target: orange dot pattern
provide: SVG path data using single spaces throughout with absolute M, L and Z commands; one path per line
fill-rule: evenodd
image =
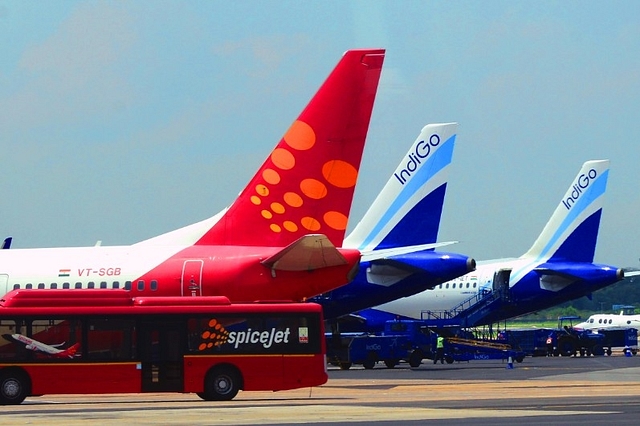
M 200 338 L 201 336 L 201 341 L 198 346 L 198 351 L 205 351 L 221 345 L 228 341 L 229 333 L 224 327 L 224 326 L 215 319 L 211 319 L 208 323 L 209 329 L 202 332 Z
M 304 152 L 312 153 L 317 141 L 316 133 L 311 126 L 300 120 L 296 120 L 288 130 L 279 146 L 270 155 L 271 164 L 266 163 L 261 175 L 263 182 L 257 183 L 254 194 L 249 197 L 252 204 L 260 207 L 259 212 L 262 219 L 268 221 L 268 228 L 274 233 L 306 231 L 321 232 L 324 226 L 341 231 L 346 229 L 348 218 L 346 212 L 332 211 L 318 211 L 312 217 L 307 210 L 299 219 L 291 220 L 296 214 L 289 214 L 302 207 L 308 202 L 324 199 L 334 188 L 345 189 L 353 188 L 357 182 L 358 171 L 356 167 L 348 162 L 340 159 L 327 160 L 319 171 L 309 170 L 306 177 L 298 171 L 292 175 L 298 176 L 297 190 L 288 190 L 279 198 L 282 191 L 275 191 L 275 187 L 284 183 L 291 185 L 291 175 L 286 172 L 296 169 L 297 163 L 296 156 Z

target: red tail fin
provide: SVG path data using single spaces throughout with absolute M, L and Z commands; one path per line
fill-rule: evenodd
M 73 358 L 77 352 L 80 347 L 80 343 L 77 343 L 56 355 L 59 357 L 66 357 Z
M 293 124 L 244 190 L 223 216 L 196 244 L 203 245 L 247 245 L 283 247 L 308 233 L 319 233 L 327 235 L 331 242 L 338 247 L 342 245 L 364 146 L 385 52 L 381 49 L 348 50 L 308 105 Z

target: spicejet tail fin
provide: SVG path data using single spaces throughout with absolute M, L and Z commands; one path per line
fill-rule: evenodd
M 197 241 L 196 245 L 228 245 L 285 246 L 308 233 L 323 233 L 335 246 L 342 246 L 372 110 L 385 53 L 383 49 L 348 50 L 313 98 L 284 136 L 237 199 L 214 225 Z
M 79 349 L 80 347 L 80 343 L 77 343 L 55 355 L 58 357 L 64 357 L 73 358 Z
M 436 243 L 447 185 L 448 166 L 451 162 L 456 138 L 457 122 L 444 124 L 430 124 L 424 127 L 412 146 L 362 219 L 345 240 L 344 247 L 358 248 L 362 251 L 428 244 Z
M 529 251 L 522 256 L 534 258 L 539 260 L 593 262 L 602 211 L 603 198 L 606 188 L 609 171 L 609 160 L 594 160 L 585 162 L 540 235 Z
M 276 254 L 261 262 L 264 265 L 273 270 L 292 271 L 311 271 L 317 269 L 334 266 L 345 265 L 348 263 L 344 257 L 329 240 L 325 235 L 306 235 L 281 250 Z

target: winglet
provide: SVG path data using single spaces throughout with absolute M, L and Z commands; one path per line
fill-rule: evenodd
M 311 271 L 317 269 L 333 266 L 346 265 L 348 262 L 325 235 L 307 235 L 302 237 L 272 256 L 262 261 L 261 263 L 272 270 L 293 271 Z
M 603 203 L 603 198 L 606 188 L 609 171 L 609 160 L 592 160 L 584 163 L 541 233 L 531 248 L 521 257 L 528 257 L 540 260 L 555 260 L 593 262 Z

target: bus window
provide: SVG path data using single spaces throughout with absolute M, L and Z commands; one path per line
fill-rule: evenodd
M 127 360 L 132 359 L 133 353 L 133 336 L 135 328 L 135 324 L 133 320 L 129 319 L 101 318 L 93 318 L 89 320 L 87 336 L 87 358 L 93 360 Z
M 37 360 L 60 361 L 81 358 L 80 344 L 81 338 L 81 328 L 80 323 L 76 320 L 58 319 L 54 320 L 48 319 L 34 319 L 30 321 L 25 321 L 24 327 L 19 331 L 11 335 L 14 346 L 24 347 L 25 351 L 17 350 L 20 360 Z

